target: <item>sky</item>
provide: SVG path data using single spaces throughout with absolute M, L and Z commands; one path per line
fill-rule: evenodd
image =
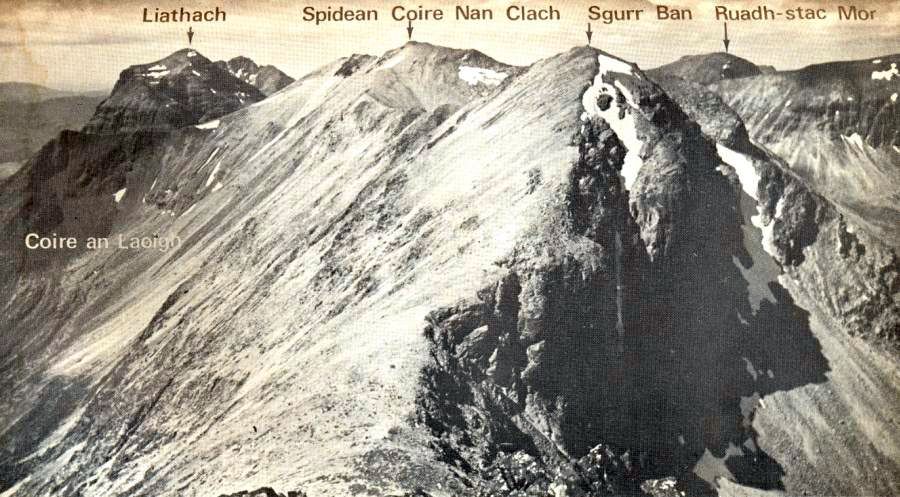
M 193 48 L 214 61 L 244 55 L 261 64 L 272 64 L 297 78 L 337 58 L 357 53 L 380 55 L 407 42 L 406 23 L 391 19 L 390 10 L 394 5 L 445 9 L 444 21 L 417 21 L 413 35 L 414 40 L 458 48 L 475 48 L 504 63 L 527 65 L 585 43 L 589 5 L 604 9 L 645 9 L 645 18 L 656 12 L 650 0 L 540 1 L 473 0 L 469 2 L 387 2 L 364 0 L 337 2 L 277 0 L 234 0 L 178 2 L 130 0 L 0 0 L 0 81 L 24 81 L 63 90 L 110 90 L 125 67 L 156 61 L 187 45 L 187 23 L 143 23 L 143 9 L 222 8 L 227 14 L 226 22 L 189 24 L 194 32 Z M 754 62 L 788 70 L 826 61 L 870 58 L 900 52 L 900 0 L 857 0 L 856 4 L 877 10 L 874 22 L 837 21 L 835 12 L 825 21 L 729 22 L 731 52 Z M 692 8 L 695 21 L 683 22 L 648 20 L 607 24 L 592 20 L 593 45 L 649 69 L 686 55 L 722 51 L 722 23 L 714 18 L 714 4 L 725 4 L 732 8 L 751 7 L 765 3 L 773 8 L 801 5 L 824 7 L 836 12 L 835 5 L 853 4 L 851 0 L 806 2 L 786 0 L 748 1 L 675 0 L 668 5 Z M 323 7 L 378 8 L 379 21 L 318 24 L 302 21 L 302 9 L 307 6 Z M 504 11 L 511 4 L 539 7 L 551 4 L 561 12 L 561 21 L 533 22 L 507 20 Z M 495 20 L 462 22 L 452 19 L 453 6 L 463 4 L 495 10 Z

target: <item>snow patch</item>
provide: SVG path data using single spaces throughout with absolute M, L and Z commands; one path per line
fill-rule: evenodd
M 777 250 L 774 243 L 774 230 L 776 222 L 780 221 L 784 211 L 785 203 L 783 196 L 777 202 L 773 218 L 767 223 L 763 222 L 762 208 L 757 205 L 757 210 L 758 214 L 751 217 L 751 223 L 762 231 L 762 238 L 761 242 L 764 250 L 773 257 L 777 259 Z
M 600 75 L 605 75 L 609 72 L 613 72 L 625 74 L 641 79 L 638 74 L 634 72 L 634 67 L 632 64 L 616 58 L 602 54 L 598 55 Z
M 471 86 L 479 84 L 483 84 L 487 86 L 497 86 L 508 76 L 506 73 L 494 71 L 489 69 L 481 68 L 470 66 L 459 66 L 459 78 L 466 82 Z
M 259 74 L 252 74 L 248 79 L 249 84 L 255 85 L 257 83 L 258 75 Z
M 122 188 L 122 189 L 116 192 L 113 196 L 116 203 L 120 203 L 127 191 L 127 188 Z
M 192 51 L 191 51 L 187 53 L 187 57 L 194 57 L 198 54 L 196 52 Z
M 776 206 L 774 216 L 775 219 L 781 219 L 783 215 L 784 206 L 785 206 L 784 198 L 782 196 L 776 204 Z
M 896 103 L 898 98 L 898 93 L 893 93 L 890 98 L 890 100 L 894 103 Z
M 758 200 L 758 188 L 760 176 L 755 167 L 753 161 L 749 156 L 733 150 L 721 144 L 716 144 L 718 154 L 721 159 L 735 170 L 742 188 L 746 194 L 755 200 Z
M 216 178 L 216 176 L 220 168 L 221 164 L 221 160 L 219 160 L 208 178 L 206 182 L 205 187 L 209 187 L 213 182 Z
M 151 67 L 147 69 L 147 72 L 143 75 L 153 78 L 159 79 L 170 74 L 170 70 L 164 65 L 159 64 Z
M 208 122 L 195 125 L 195 128 L 200 129 L 216 129 L 218 128 L 220 124 L 220 120 L 216 119 L 217 120 L 208 121 Z
M 210 92 L 215 95 L 216 94 L 217 94 L 216 90 L 215 90 L 211 88 L 210 87 Z
M 203 170 L 213 159 L 219 151 L 219 150 L 218 146 L 211 154 L 201 167 L 197 170 L 199 171 Z
M 382 66 L 383 69 L 389 69 L 394 67 L 404 60 L 405 56 L 401 53 L 398 54 L 391 58 L 386 61 Z
M 862 137 L 858 133 L 854 133 L 850 136 L 841 135 L 842 141 L 846 143 L 861 149 L 866 148 Z
M 196 206 L 196 204 L 192 204 L 189 208 L 182 213 L 179 217 L 185 216 L 191 212 Z
M 202 75 L 197 71 L 196 70 L 192 70 L 192 72 L 195 76 L 202 77 Z
M 751 223 L 762 231 L 762 238 L 761 242 L 764 250 L 773 257 L 776 257 L 777 250 L 774 244 L 774 230 L 775 220 L 770 220 L 768 224 L 764 224 L 762 219 L 762 213 L 751 217 Z
M 602 92 L 614 97 L 618 89 L 626 99 L 626 103 L 633 109 L 637 108 L 630 93 L 624 85 L 617 81 L 612 85 L 603 81 L 603 77 L 609 72 L 623 73 L 638 77 L 630 64 L 602 55 L 598 55 L 599 69 L 593 83 L 584 94 L 582 101 L 585 113 L 581 118 L 596 116 L 604 119 L 627 149 L 621 173 L 626 188 L 631 189 L 643 164 L 639 154 L 643 146 L 643 142 L 637 135 L 637 130 L 634 116 L 630 108 L 621 119 L 618 106 L 613 104 L 605 110 L 600 109 L 597 102 Z
M 881 59 L 877 59 L 872 61 L 873 64 L 879 64 L 883 61 Z
M 886 81 L 890 81 L 895 76 L 900 76 L 900 70 L 899 72 L 896 63 L 892 63 L 890 69 L 883 71 L 873 71 L 871 75 L 872 80 L 878 80 L 882 79 Z
M 217 182 L 213 187 L 211 191 L 211 192 L 215 192 L 223 188 L 223 184 L 221 182 Z
M 272 139 L 272 140 L 268 142 L 255 153 L 248 161 L 252 162 L 260 156 L 267 150 L 284 136 L 287 132 L 289 128 L 286 128 Z

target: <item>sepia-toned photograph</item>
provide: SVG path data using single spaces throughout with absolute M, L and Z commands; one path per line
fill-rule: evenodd
M 447 2 L 204 0 L 189 3 L 89 0 L 0 0 L 0 497 L 900 497 L 900 3 L 894 1 L 482 0 Z

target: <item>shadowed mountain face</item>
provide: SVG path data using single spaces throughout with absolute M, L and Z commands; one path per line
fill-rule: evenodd
M 633 64 L 584 46 L 519 69 L 475 52 L 411 43 L 378 57 L 356 55 L 328 64 L 257 103 L 214 119 L 170 120 L 161 99 L 117 113 L 104 103 L 96 118 L 111 135 L 69 132 L 52 141 L 1 189 L 0 220 L 12 235 L 3 250 L 2 310 L 7 328 L 0 339 L 0 437 L 0 488 L 16 495 L 251 495 L 302 490 L 309 495 L 586 495 L 773 492 L 853 495 L 898 493 L 897 362 L 888 350 L 896 341 L 897 264 L 892 252 L 795 177 L 777 158 L 751 143 L 738 113 L 700 85 L 653 81 Z M 179 242 L 164 249 L 25 252 L 19 242 L 30 231 L 68 236 L 145 237 Z M 195 64 L 181 51 L 155 64 L 128 69 L 116 89 L 176 88 Z M 180 104 L 208 117 L 226 108 L 190 92 Z M 163 72 L 157 85 L 148 86 L 149 72 Z
M 246 57 L 241 56 L 230 59 L 228 62 L 222 61 L 216 62 L 216 65 L 225 69 L 237 78 L 254 86 L 267 96 L 278 91 L 294 82 L 294 79 L 284 73 L 277 68 L 271 65 L 259 66 L 252 60 Z
M 667 74 L 700 84 L 707 84 L 744 121 L 753 140 L 773 151 L 787 163 L 791 169 L 818 192 L 838 204 L 845 214 L 895 247 L 900 246 L 900 235 L 896 228 L 900 223 L 897 192 L 900 188 L 900 107 L 897 101 L 898 92 L 896 67 L 900 60 L 895 54 L 866 60 L 820 64 L 793 71 L 785 71 L 744 78 L 715 81 L 683 68 L 678 62 L 653 70 L 656 76 Z M 704 57 L 714 61 L 718 54 L 712 54 Z
M 84 132 L 99 134 L 112 134 L 136 131 L 166 131 L 212 120 L 264 99 L 265 95 L 254 86 L 235 77 L 229 72 L 193 50 L 183 49 L 161 60 L 148 64 L 133 66 L 123 71 L 110 96 L 101 103 L 95 114 L 85 127 Z

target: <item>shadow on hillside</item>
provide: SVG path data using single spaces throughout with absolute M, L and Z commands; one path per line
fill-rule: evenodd
M 58 376 L 51 379 L 42 389 L 32 408 L 23 415 L 5 431 L 0 434 L 0 493 L 4 492 L 29 475 L 32 469 L 41 462 L 41 458 L 33 456 L 38 449 L 65 421 L 75 410 L 86 394 L 88 385 L 82 380 L 74 380 Z M 50 445 L 48 454 L 60 450 L 58 446 Z
M 789 293 L 776 281 L 780 269 L 762 249 L 759 231 L 750 224 L 750 215 L 755 213 L 755 201 L 742 194 L 740 228 L 729 222 L 705 223 L 720 229 L 697 235 L 697 257 L 684 261 L 678 277 L 647 303 L 644 318 L 645 333 L 631 342 L 633 379 L 631 386 L 631 426 L 627 437 L 617 442 L 640 451 L 646 462 L 648 476 L 679 475 L 690 494 L 715 493 L 710 483 L 723 476 L 744 485 L 765 489 L 783 489 L 784 467 L 757 446 L 753 415 L 767 395 L 825 381 L 830 367 L 809 327 L 809 314 L 796 305 Z M 671 327 L 658 324 L 671 321 Z M 728 215 L 717 211 L 714 216 Z

